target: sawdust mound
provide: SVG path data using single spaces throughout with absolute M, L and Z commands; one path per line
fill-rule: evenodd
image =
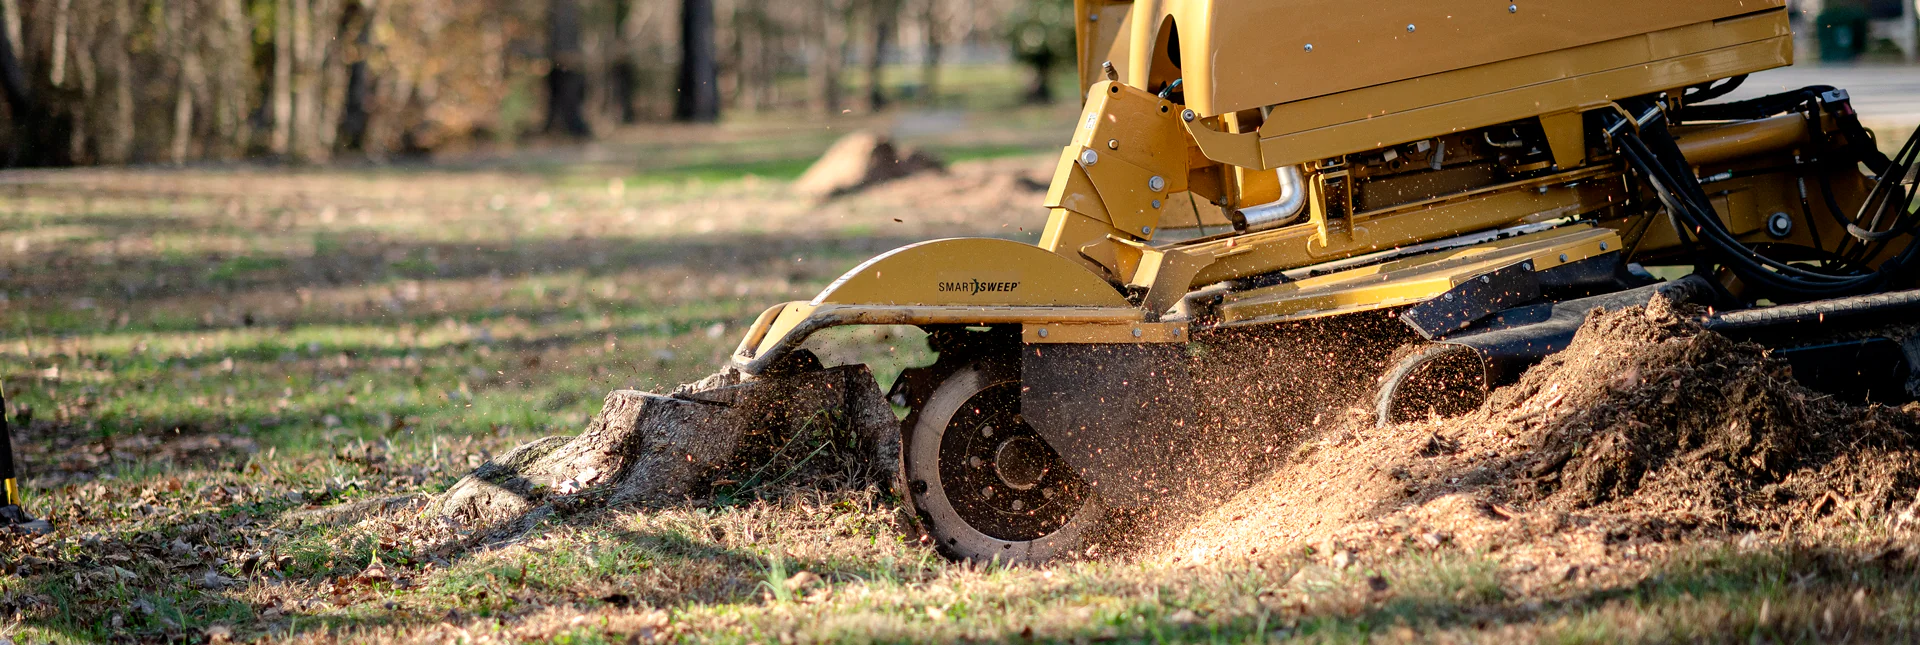
M 1792 379 L 1790 367 L 1760 347 L 1701 330 L 1697 314 L 1658 300 L 1647 306 L 1593 315 L 1566 350 L 1529 371 L 1518 384 L 1495 391 L 1480 409 L 1462 417 L 1374 428 L 1358 413 L 1300 446 L 1262 482 L 1174 535 L 1158 557 L 1191 561 L 1248 559 L 1305 552 L 1341 558 L 1342 563 L 1367 553 L 1456 547 L 1494 552 L 1508 559 L 1588 562 L 1598 568 L 1634 549 L 1695 538 L 1788 530 L 1863 518 L 1912 523 L 1920 480 L 1920 406 L 1849 405 L 1807 389 Z

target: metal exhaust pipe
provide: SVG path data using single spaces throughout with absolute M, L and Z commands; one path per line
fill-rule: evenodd
M 1279 227 L 1292 223 L 1305 211 L 1306 195 L 1304 175 L 1299 166 L 1290 166 L 1281 169 L 1278 173 L 1280 196 L 1276 201 L 1233 211 L 1228 215 L 1236 230 L 1242 232 L 1255 232 Z

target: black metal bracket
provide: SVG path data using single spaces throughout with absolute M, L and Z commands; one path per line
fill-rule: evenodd
M 1541 285 L 1530 259 L 1493 270 L 1462 282 L 1438 297 L 1430 299 L 1401 313 L 1400 319 L 1427 340 L 1434 340 L 1465 328 L 1498 312 L 1539 300 L 1542 295 Z

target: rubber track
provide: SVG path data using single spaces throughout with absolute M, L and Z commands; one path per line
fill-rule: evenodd
M 1815 324 L 1920 310 L 1920 289 L 1856 296 L 1722 313 L 1705 321 L 1706 329 L 1721 332 L 1758 330 L 1770 327 Z

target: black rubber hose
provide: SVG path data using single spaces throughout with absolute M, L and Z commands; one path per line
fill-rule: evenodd
M 1745 74 L 1722 80 L 1717 86 L 1711 82 L 1690 88 L 1682 97 L 1685 104 L 1690 105 L 1714 100 L 1722 97 L 1737 89 L 1749 78 Z
M 1768 258 L 1745 246 L 1724 226 L 1686 164 L 1683 156 L 1662 123 L 1656 121 L 1642 130 L 1652 141 L 1630 132 L 1623 132 L 1615 137 L 1623 156 L 1648 178 L 1676 221 L 1691 229 L 1722 262 L 1744 280 L 1775 295 L 1799 299 L 1816 299 L 1869 291 L 1904 273 L 1920 245 L 1910 243 L 1899 256 L 1884 264 L 1878 272 L 1856 275 L 1839 275 L 1811 270 Z M 1891 176 L 1882 176 L 1882 182 L 1891 180 Z M 1903 154 L 1902 162 L 1912 155 Z
M 1730 103 L 1699 105 L 1687 104 L 1675 114 L 1675 120 L 1682 122 L 1705 121 L 1743 121 L 1767 118 L 1788 112 L 1817 99 L 1822 94 L 1833 91 L 1834 87 L 1821 85 Z

